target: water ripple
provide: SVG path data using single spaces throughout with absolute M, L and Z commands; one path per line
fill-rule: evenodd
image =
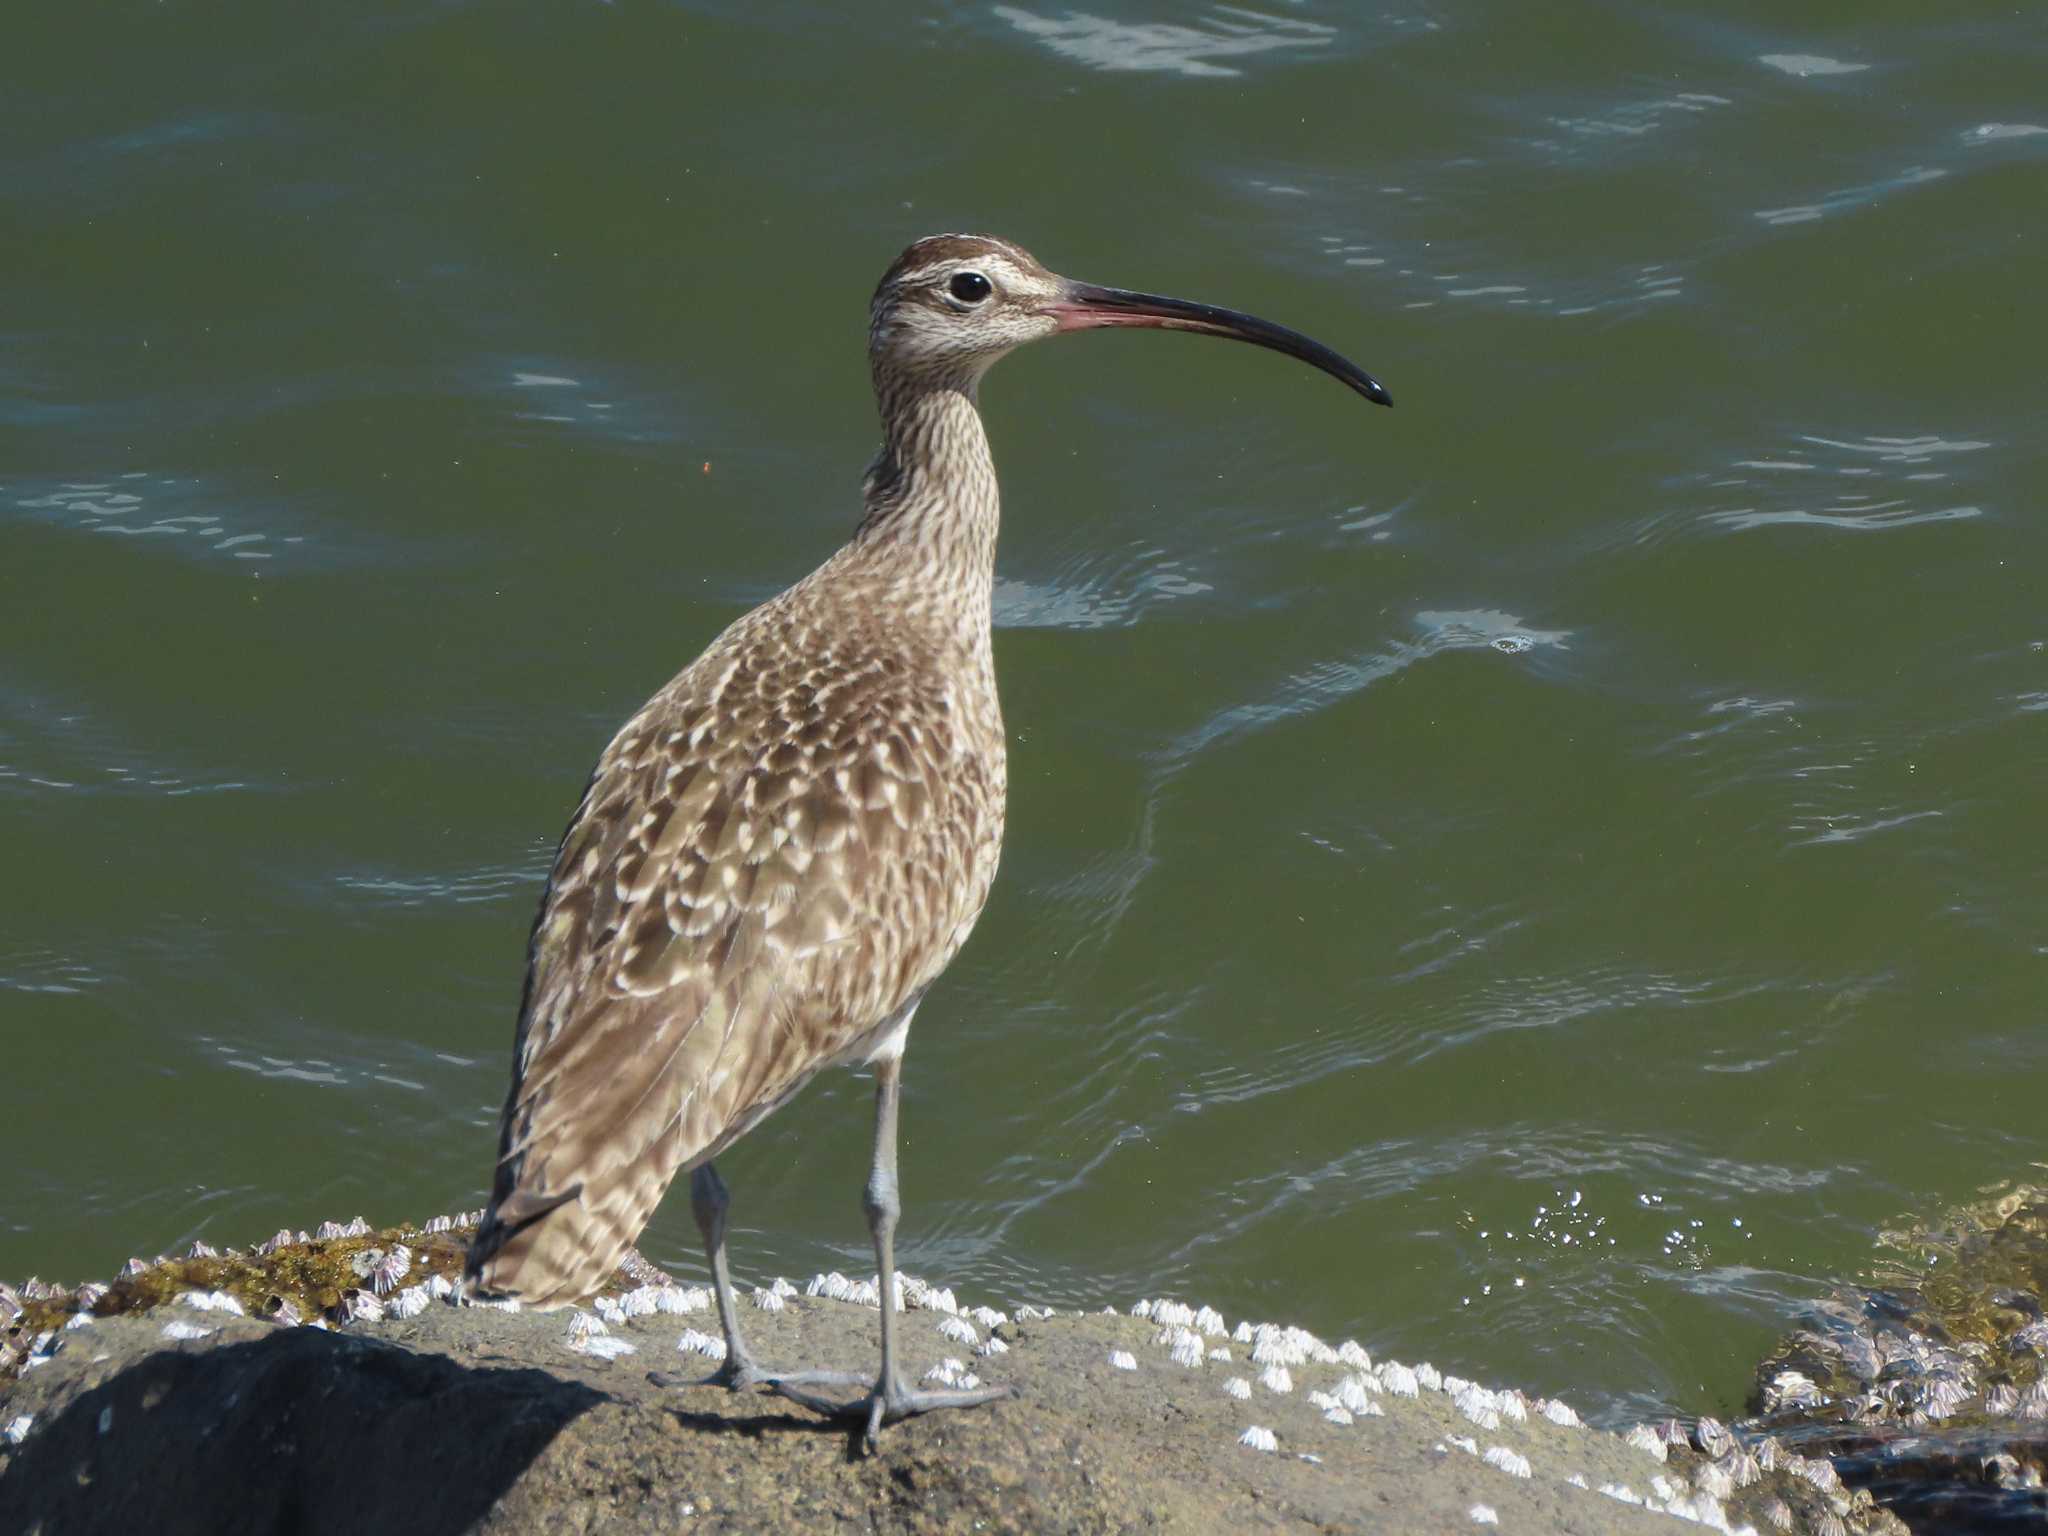
M 448 875 L 343 874 L 335 882 L 343 891 L 369 899 L 370 904 L 381 907 L 418 907 L 443 903 L 460 904 L 494 903 L 513 898 L 523 899 L 533 891 L 539 877 L 533 866 L 494 867 Z
M 1963 136 L 1964 144 L 1972 146 L 2048 135 L 2048 126 L 2023 123 L 2008 124 L 2002 123 L 1985 123 L 1966 131 Z
M 1638 139 L 1666 126 L 1671 121 L 1734 105 L 1729 98 L 1706 92 L 1680 92 L 1673 95 L 1612 104 L 1593 114 L 1550 118 L 1550 125 L 1573 136 L 1600 139 Z M 1536 140 L 1534 147 L 1545 147 L 1545 141 Z M 1562 148 L 1553 143 L 1547 147 Z
M 1855 506 L 1845 502 L 1827 510 L 1791 509 L 1769 510 L 1739 508 L 1709 515 L 1706 521 L 1739 530 L 1775 525 L 1805 525 L 1857 531 L 1873 531 L 1928 523 L 1971 519 L 1982 515 L 1982 509 L 1970 505 L 1917 509 L 1902 500 L 1864 505 L 1864 498 L 1855 498 Z
M 615 376 L 592 383 L 591 374 L 619 375 L 617 364 L 581 359 L 575 361 L 487 355 L 466 368 L 465 390 L 475 396 L 491 399 L 511 420 L 571 429 L 578 435 L 594 434 L 614 444 L 673 444 L 680 436 L 674 402 L 662 388 Z M 698 473 L 711 472 L 707 462 Z
M 1421 632 L 1419 638 L 1360 656 L 1320 659 L 1261 691 L 1260 697 L 1224 708 L 1164 748 L 1160 756 L 1168 764 L 1179 765 L 1225 741 L 1298 716 L 1312 714 L 1444 651 L 1486 649 L 1514 656 L 1539 647 L 1568 650 L 1571 631 L 1538 628 L 1501 609 L 1418 611 L 1413 620 Z
M 107 978 L 85 962 L 40 947 L 31 947 L 25 950 L 0 955 L 0 989 L 48 995 L 76 995 L 105 982 Z
M 1220 7 L 1196 24 L 1126 22 L 1083 12 L 1070 12 L 1056 19 L 1018 7 L 998 5 L 992 13 L 1058 55 L 1096 70 L 1165 73 L 1190 78 L 1234 77 L 1244 72 L 1221 59 L 1240 60 L 1277 51 L 1327 47 L 1336 36 L 1336 29 L 1316 23 L 1269 15 L 1237 7 Z
M 1214 586 L 1189 572 L 1186 561 L 1160 546 L 1135 542 L 1119 548 L 1089 550 L 1078 553 L 1048 581 L 1035 582 L 999 577 L 994 595 L 995 621 L 999 627 L 1091 630 L 1132 626 L 1157 605 L 1212 593 Z
M 257 781 L 235 777 L 216 777 L 176 769 L 134 743 L 126 734 L 87 709 L 65 705 L 21 687 L 0 685 L 0 748 L 13 747 L 19 756 L 0 756 L 0 790 L 16 787 L 92 797 L 161 796 L 167 798 L 210 795 L 268 787 Z
M 13 505 L 46 521 L 98 534 L 150 540 L 171 539 L 183 552 L 220 553 L 242 561 L 269 561 L 289 547 L 305 543 L 305 535 L 261 531 L 247 526 L 243 508 L 223 512 L 223 499 L 194 482 L 133 471 L 109 480 L 58 483 L 34 495 L 16 498 Z M 197 505 L 206 507 L 201 511 L 179 510 Z
M 1805 846 L 1836 843 L 1851 843 L 1922 820 L 1942 817 L 1945 813 L 1937 808 L 1888 815 L 1880 813 L 1875 815 L 1821 814 L 1794 823 L 1790 829 L 1796 832 L 1818 827 L 1812 835 L 1798 839 L 1791 846 Z
M 1784 53 L 1759 55 L 1759 62 L 1786 74 L 1801 78 L 1850 74 L 1864 71 L 1872 67 L 1867 64 L 1840 60 L 1822 55 Z
M 1431 270 L 1428 258 L 1439 255 L 1434 242 L 1363 241 L 1337 232 L 1317 236 L 1320 256 L 1348 268 L 1385 269 L 1385 277 L 1406 281 L 1407 292 L 1417 295 L 1400 303 L 1404 310 L 1425 310 L 1449 300 L 1490 308 L 1531 310 L 1566 318 L 1641 308 L 1645 302 L 1683 297 L 1688 274 L 1672 262 L 1642 263 L 1591 279 L 1579 273 L 1540 287 L 1526 273 L 1474 270 L 1492 260 L 1482 252 L 1444 254 L 1449 270 Z M 1382 187 L 1381 194 L 1402 194 L 1401 187 Z
M 1691 515 L 1664 510 L 1634 525 L 1633 540 L 1640 543 L 1691 526 L 1741 532 L 1772 526 L 1811 526 L 1851 532 L 1874 532 L 1926 524 L 1965 521 L 1985 516 L 1984 508 L 1974 502 L 1930 495 L 1928 489 L 1953 480 L 1966 457 L 1993 452 L 2000 446 L 1989 439 L 1928 434 L 1844 436 L 1802 432 L 1777 450 L 1736 457 L 1725 474 L 1691 476 L 1692 482 L 1726 501 L 1728 491 L 1746 492 L 1741 505 L 1724 505 Z M 1843 480 L 1855 482 L 1857 489 L 1833 488 Z
M 412 1093 L 433 1094 L 446 1104 L 451 1082 L 465 1082 L 477 1063 L 467 1056 L 420 1047 L 403 1049 L 407 1060 L 395 1061 L 367 1051 L 345 1058 L 330 1052 L 286 1053 L 264 1048 L 255 1042 L 202 1035 L 193 1037 L 194 1046 L 226 1068 L 274 1081 L 349 1090 L 376 1101 L 384 1086 Z
M 1780 226 L 1812 222 L 1828 216 L 1868 205 L 1894 193 L 1942 179 L 1951 173 L 1941 167 L 1915 165 L 1906 167 L 1889 177 L 1828 192 L 1817 201 L 1756 210 L 1753 216 L 1766 225 Z

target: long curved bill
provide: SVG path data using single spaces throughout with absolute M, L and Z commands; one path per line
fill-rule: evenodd
M 1391 407 L 1391 395 L 1378 380 L 1333 350 L 1290 328 L 1233 310 L 1170 297 L 1067 281 L 1060 299 L 1050 306 L 1062 332 L 1108 326 L 1143 327 L 1182 330 L 1234 339 L 1286 354 L 1329 374 L 1372 402 Z

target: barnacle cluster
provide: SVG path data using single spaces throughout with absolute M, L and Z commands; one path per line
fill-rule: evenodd
M 239 1311 L 247 1316 L 287 1323 L 324 1318 L 342 1322 L 389 1309 L 385 1298 L 404 1280 L 423 1286 L 437 1277 L 449 1288 L 458 1280 L 475 1213 L 374 1229 L 361 1216 L 348 1223 L 328 1221 L 312 1232 L 284 1230 L 243 1250 L 197 1242 L 183 1255 L 129 1260 L 112 1282 L 67 1286 L 32 1280 L 11 1291 L 13 1303 L 0 1302 L 0 1380 L 17 1373 L 39 1334 L 62 1327 L 79 1315 L 110 1316 L 178 1302 L 200 1310 Z
M 1765 1434 L 1832 1464 L 1910 1520 L 1945 1529 L 1992 1529 L 1997 1521 L 2039 1509 L 2040 1489 L 2048 1474 L 2048 1189 L 2020 1183 L 1928 1222 L 1914 1222 L 1882 1235 L 1878 1254 L 1862 1284 L 1844 1287 L 1810 1306 L 1800 1326 L 1779 1342 L 1757 1368 L 1752 1418 L 1734 1427 L 1746 1441 Z

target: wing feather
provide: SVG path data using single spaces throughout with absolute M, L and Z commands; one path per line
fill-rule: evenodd
M 744 620 L 623 727 L 600 761 L 559 851 L 535 922 L 493 1197 L 470 1253 L 469 1273 L 485 1289 L 549 1307 L 585 1297 L 610 1275 L 679 1170 L 707 1159 L 795 1092 L 813 1072 L 875 1032 L 929 984 L 957 948 L 986 896 L 1000 834 L 1002 762 L 961 748 L 943 668 L 898 646 L 837 645 L 827 660 L 799 664 L 762 638 L 762 609 Z

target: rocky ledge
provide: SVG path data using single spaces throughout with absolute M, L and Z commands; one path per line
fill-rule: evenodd
M 466 1232 L 445 1220 L 375 1233 L 361 1224 L 279 1236 L 257 1250 L 133 1264 L 113 1286 L 0 1290 L 8 1333 L 0 1365 L 0 1529 L 58 1536 L 87 1532 L 704 1532 L 1189 1530 L 1648 1532 L 1703 1526 L 1724 1531 L 1903 1532 L 1895 1518 L 1841 1485 L 1827 1460 L 1799 1458 L 1771 1440 L 1740 1445 L 1713 1420 L 1614 1434 L 1583 1427 L 1568 1406 L 1329 1344 L 1295 1327 L 1242 1323 L 1171 1301 L 1089 1313 L 962 1306 L 948 1290 L 906 1278 L 902 1332 L 913 1375 L 1013 1384 L 1015 1400 L 891 1426 L 871 1457 L 853 1433 L 768 1394 L 671 1383 L 710 1372 L 722 1350 L 708 1293 L 636 1264 L 587 1312 L 541 1314 L 459 1304 L 449 1292 Z M 742 1301 L 750 1344 L 768 1362 L 871 1371 L 880 1327 L 874 1284 L 821 1275 L 801 1289 L 780 1281 Z

